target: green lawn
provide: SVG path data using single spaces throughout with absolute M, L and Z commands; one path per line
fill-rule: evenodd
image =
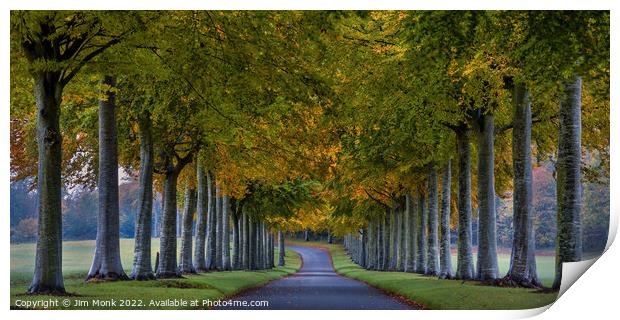
M 11 307 L 15 307 L 15 300 L 42 300 L 57 299 L 61 301 L 66 298 L 72 301 L 89 301 L 90 306 L 70 309 L 200 309 L 207 308 L 202 306 L 168 307 L 161 307 L 149 306 L 150 301 L 157 301 L 169 299 L 198 300 L 206 299 L 215 300 L 225 298 L 245 289 L 258 286 L 298 271 L 301 265 L 301 259 L 295 252 L 287 250 L 286 266 L 275 268 L 271 270 L 215 272 L 186 276 L 182 279 L 175 279 L 151 281 L 125 281 L 101 283 L 87 283 L 83 281 L 90 266 L 94 248 L 94 241 L 65 241 L 63 245 L 63 266 L 66 290 L 75 296 L 63 297 L 57 297 L 41 295 L 34 296 L 22 294 L 26 291 L 32 276 L 35 244 L 20 244 L 11 246 L 11 284 L 10 289 Z M 133 254 L 133 239 L 121 239 L 121 252 L 123 264 L 126 272 L 130 274 Z M 122 307 L 100 307 L 92 306 L 92 300 L 114 300 L 120 303 L 119 299 L 141 301 L 143 307 L 134 307 L 130 306 Z M 153 258 L 160 245 L 158 239 L 153 239 Z M 276 258 L 278 253 L 276 248 Z
M 323 245 L 329 248 L 333 261 L 334 267 L 339 274 L 355 279 L 363 281 L 371 285 L 408 298 L 430 309 L 524 309 L 535 308 L 550 304 L 556 299 L 557 293 L 540 293 L 535 290 L 525 289 L 505 288 L 483 285 L 474 281 L 442 280 L 413 273 L 368 271 L 353 263 L 340 245 Z M 549 284 L 553 275 L 553 257 L 538 257 L 538 268 L 544 283 Z M 502 273 L 506 271 L 509 257 L 501 256 L 500 261 Z

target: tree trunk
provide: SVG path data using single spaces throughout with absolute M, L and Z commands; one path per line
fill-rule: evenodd
M 223 229 L 222 206 L 222 199 L 221 192 L 219 187 L 216 182 L 216 258 L 215 262 L 217 270 L 223 270 L 223 257 L 222 259 L 223 251 Z
M 393 205 L 391 212 L 391 244 L 390 251 L 391 249 L 390 268 L 391 271 L 398 271 L 398 252 L 399 242 L 398 244 L 399 238 L 398 227 L 399 221 L 398 210 L 397 205 Z
M 305 230 L 304 233 L 304 241 L 309 241 L 309 230 Z
M 37 135 L 38 157 L 37 184 L 38 204 L 38 223 L 35 265 L 32 283 L 27 293 L 65 293 L 62 275 L 62 221 L 61 198 L 62 139 L 59 126 L 60 108 L 63 88 L 59 80 L 59 72 L 40 72 L 34 75 L 34 92 L 37 108 Z
M 478 153 L 478 198 L 479 212 L 478 235 L 478 248 L 477 269 L 476 278 L 483 281 L 496 279 L 499 275 L 497 256 L 497 244 L 495 198 L 494 175 L 494 116 L 491 114 L 481 114 L 476 121 L 477 125 Z
M 177 209 L 176 213 L 177 215 L 176 235 L 177 238 L 181 238 L 182 232 L 182 213 Z
M 237 208 L 232 212 L 232 233 L 233 237 L 232 264 L 232 270 L 236 270 L 240 269 L 240 235 L 239 230 L 240 232 L 239 224 L 240 220 L 238 215 Z
M 363 268 L 367 267 L 366 266 L 366 258 L 365 254 L 366 244 L 366 230 L 362 229 L 360 233 L 359 248 L 359 265 Z
M 402 250 L 401 246 L 402 246 L 401 238 L 402 236 L 402 220 L 400 207 L 397 203 L 394 210 L 395 224 L 395 236 L 396 234 L 395 241 L 395 255 L 396 255 L 395 259 L 396 261 L 394 270 L 399 271 L 401 270 L 402 264 L 401 254 Z
M 412 200 L 410 195 L 406 195 L 405 200 L 405 261 L 404 272 L 413 272 L 414 251 L 413 244 L 413 225 L 412 221 L 413 217 L 412 206 Z
M 249 269 L 252 270 L 256 270 L 256 250 L 257 246 L 256 241 L 256 225 L 255 218 L 250 218 L 248 219 L 249 239 L 248 248 L 249 262 Z
M 438 249 L 439 245 L 438 232 L 438 178 L 436 169 L 432 169 L 431 173 L 429 174 L 428 189 L 428 246 L 427 267 L 426 274 L 435 276 L 439 274 L 439 258 Z
M 407 241 L 406 234 L 407 224 L 406 226 L 407 220 L 406 216 L 407 212 L 405 207 L 406 203 L 404 202 L 402 197 L 399 203 L 400 210 L 399 211 L 400 238 L 399 236 L 399 258 L 401 263 L 398 269 L 400 271 L 405 271 L 406 265 L 406 253 Z
M 197 214 L 196 231 L 195 242 L 194 259 L 193 259 L 195 271 L 200 272 L 204 272 L 208 271 L 206 263 L 205 248 L 207 232 L 208 210 L 208 186 L 207 177 L 202 163 L 198 163 L 197 168 Z
M 280 229 L 278 232 L 279 252 L 279 259 L 278 266 L 284 266 L 285 264 L 285 254 L 284 256 L 285 248 L 285 238 L 284 234 Z
M 451 247 L 450 243 L 451 239 L 450 230 L 450 208 L 451 204 L 450 200 L 451 188 L 451 160 L 448 161 L 444 168 L 442 178 L 441 212 L 440 223 L 440 268 L 439 277 L 442 279 L 451 279 L 453 275 L 452 273 L 451 258 Z
M 471 152 L 469 142 L 470 131 L 466 128 L 462 128 L 456 132 L 458 163 L 458 175 L 459 179 L 458 206 L 458 260 L 457 265 L 456 278 L 461 279 L 473 279 L 474 273 L 472 250 L 471 191 L 471 179 L 470 172 Z
M 514 88 L 513 97 L 514 110 L 512 136 L 513 178 L 514 189 L 513 196 L 513 220 L 514 232 L 510 267 L 506 278 L 512 285 L 528 287 L 537 287 L 541 285 L 537 275 L 535 256 L 535 237 L 533 225 L 533 207 L 531 141 L 531 127 L 532 123 L 531 104 L 528 91 L 524 83 L 517 83 Z
M 268 242 L 269 237 L 267 227 L 265 222 L 263 219 L 262 223 L 263 251 L 262 249 L 263 255 L 263 269 L 267 269 L 269 265 L 268 259 L 269 257 L 268 253 L 269 249 L 269 240 Z
M 167 278 L 180 276 L 177 267 L 177 239 L 176 235 L 177 215 L 177 187 L 178 171 L 170 168 L 165 172 L 164 183 L 164 209 L 162 219 L 162 223 L 160 241 L 160 252 L 158 268 L 156 274 L 157 278 Z
M 372 222 L 369 222 L 366 227 L 367 233 L 367 246 L 366 265 L 366 269 L 371 271 L 374 267 L 374 259 L 375 255 L 374 252 L 375 232 L 374 227 Z
M 274 268 L 274 234 L 271 232 L 268 233 L 269 241 L 269 259 L 268 268 L 270 269 Z
M 384 229 L 384 237 L 383 250 L 384 248 L 383 257 L 383 270 L 389 270 L 390 263 L 391 239 L 391 223 L 390 225 L 391 217 L 391 210 L 388 208 L 386 211 Z
M 385 217 L 381 217 L 379 221 L 377 223 L 377 263 L 376 270 L 384 270 L 384 262 L 383 264 L 384 256 L 384 244 L 385 238 L 384 229 L 385 221 Z
M 138 121 L 139 128 L 140 146 L 140 170 L 138 200 L 138 213 L 136 219 L 134 257 L 133 266 L 131 278 L 135 280 L 149 280 L 155 278 L 152 268 L 151 257 L 151 236 L 153 205 L 153 143 L 150 114 L 145 111 Z
M 269 252 L 271 252 L 271 257 L 269 257 L 270 264 L 270 268 L 274 268 L 275 266 L 275 258 L 276 250 L 275 243 L 276 235 L 272 232 L 270 233 L 271 237 L 271 244 Z
M 427 257 L 427 231 L 426 229 L 428 224 L 427 220 L 428 220 L 426 209 L 426 198 L 424 194 L 420 192 L 418 199 L 417 234 L 417 255 L 416 272 L 424 274 L 426 272 L 427 266 L 426 255 Z
M 207 270 L 217 270 L 216 260 L 217 262 L 217 232 L 217 221 L 216 198 L 215 188 L 214 184 L 215 180 L 210 170 L 207 174 L 208 212 L 207 240 Z
M 250 242 L 249 225 L 249 221 L 247 213 L 245 210 L 242 210 L 242 216 L 243 224 L 242 222 L 243 229 L 242 227 L 243 232 L 242 257 L 243 270 L 250 270 L 250 259 L 249 252 L 250 248 L 249 244 Z
M 260 220 L 258 223 L 258 237 L 259 249 L 257 250 L 259 257 L 258 259 L 259 263 L 259 269 L 265 269 L 265 253 L 264 255 L 265 247 L 265 234 L 264 221 Z
M 257 270 L 258 269 L 262 269 L 262 228 L 261 221 L 256 221 L 255 230 L 255 239 L 256 247 L 255 251 L 256 263 L 255 262 Z
M 230 205 L 229 201 L 230 199 L 228 195 L 224 195 L 222 203 L 222 222 L 223 220 L 222 227 L 223 231 L 222 242 L 223 240 L 222 248 L 223 270 L 231 270 L 230 249 L 230 216 L 229 218 L 230 210 Z
M 411 211 L 410 228 L 411 232 L 412 244 L 410 251 L 412 258 L 413 262 L 411 272 L 416 272 L 418 264 L 417 253 L 420 246 L 418 240 L 418 217 L 420 213 L 418 209 L 418 196 L 416 195 L 411 197 L 410 209 Z
M 92 265 L 86 279 L 119 280 L 128 279 L 121 264 L 120 249 L 118 177 L 118 150 L 115 105 L 115 93 L 111 90 L 116 84 L 115 78 L 106 75 L 100 84 L 105 87 L 102 93 L 106 95 L 106 100 L 99 100 L 99 155 L 98 206 L 97 233 L 95 253 Z
M 185 189 L 184 207 L 182 219 L 182 231 L 181 244 L 180 261 L 181 259 L 180 268 L 180 273 L 196 273 L 192 259 L 192 233 L 193 221 L 196 205 L 196 189 L 190 187 L 189 182 L 188 182 Z
M 578 75 L 573 80 L 564 84 L 564 94 L 560 106 L 559 144 L 558 148 L 557 171 L 557 238 L 556 261 L 556 272 L 553 288 L 559 289 L 562 276 L 562 263 L 581 261 L 582 255 L 581 218 L 581 177 L 580 173 L 581 159 L 581 79 Z

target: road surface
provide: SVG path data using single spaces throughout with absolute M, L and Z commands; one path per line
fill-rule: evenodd
M 262 309 L 279 310 L 381 310 L 412 309 L 413 307 L 390 296 L 377 289 L 359 281 L 337 275 L 332 267 L 329 253 L 324 249 L 302 246 L 287 246 L 301 255 L 303 263 L 300 271 L 288 277 L 274 281 L 262 287 L 248 291 L 232 298 L 236 306 L 221 307 L 218 309 L 235 309 L 258 310 Z M 241 306 L 238 301 L 244 301 L 248 304 L 259 301 L 267 301 L 269 306 Z

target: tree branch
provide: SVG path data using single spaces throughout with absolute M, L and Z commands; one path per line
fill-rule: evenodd
M 382 206 L 387 209 L 389 209 L 389 206 L 384 203 L 371 195 L 368 191 L 369 190 L 364 189 L 364 191 L 368 196 L 368 197 L 376 202 Z

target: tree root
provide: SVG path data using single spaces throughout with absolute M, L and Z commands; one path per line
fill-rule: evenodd
M 162 279 L 179 278 L 183 278 L 181 274 L 178 272 L 159 272 L 155 275 L 156 277 L 156 279 Z
M 71 296 L 71 294 L 67 293 L 64 287 L 51 287 L 37 284 L 35 285 L 33 284 L 28 290 L 25 294 L 28 295 L 42 295 L 65 296 Z
M 124 273 L 120 274 L 116 272 L 109 272 L 104 274 L 99 272 L 96 273 L 92 275 L 88 275 L 85 281 L 88 282 L 98 282 L 115 281 L 130 280 L 130 278 Z
M 150 272 L 146 273 L 141 273 L 136 275 L 132 275 L 130 278 L 133 280 L 142 281 L 155 280 L 156 278 L 153 272 Z
M 543 289 L 543 287 L 538 281 L 530 279 L 516 277 L 510 276 L 512 275 L 508 275 L 503 278 L 496 279 L 492 281 L 492 285 L 502 287 L 520 288 L 539 289 Z
M 179 271 L 182 273 L 180 274 L 195 274 L 198 272 L 193 268 L 189 269 L 187 269 Z

